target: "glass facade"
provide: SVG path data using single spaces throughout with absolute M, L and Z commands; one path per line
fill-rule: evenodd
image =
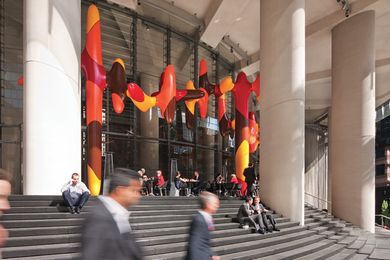
M 125 109 L 122 114 L 116 114 L 112 108 L 110 91 L 106 89 L 103 102 L 103 133 L 102 137 L 103 171 L 112 160 L 114 167 L 125 167 L 134 169 L 145 168 L 151 176 L 158 169 L 162 169 L 166 179 L 169 173 L 170 159 L 177 159 L 179 169 L 185 177 L 190 177 L 194 170 L 198 170 L 210 180 L 218 173 L 234 173 L 234 140 L 229 137 L 222 137 L 218 131 L 216 99 L 212 96 L 209 100 L 208 116 L 204 121 L 198 117 L 195 129 L 187 129 L 185 119 L 185 105 L 178 102 L 175 120 L 171 126 L 164 121 L 156 107 L 145 113 L 138 111 L 130 100 L 126 99 Z M 144 15 L 142 16 L 131 11 L 103 1 L 97 1 L 101 19 L 101 32 L 103 61 L 105 69 L 109 71 L 115 58 L 121 58 L 125 63 L 128 82 L 136 81 L 147 95 L 158 91 L 159 77 L 167 64 L 173 64 L 175 69 L 178 89 L 184 88 L 188 79 L 197 82 L 198 64 L 201 59 L 205 59 L 208 66 L 208 75 L 211 82 L 216 82 L 233 73 L 234 57 L 225 57 L 216 51 L 201 43 L 196 42 L 193 37 L 175 30 L 175 20 L 170 20 L 169 24 L 160 24 Z M 13 193 L 21 193 L 22 145 L 23 103 L 23 88 L 17 85 L 18 78 L 23 75 L 23 0 L 1 1 L 1 157 L 1 167 L 11 172 L 14 178 Z M 86 150 L 85 95 L 84 78 L 82 78 L 82 149 L 82 175 L 86 175 Z M 85 41 L 86 14 L 90 1 L 82 1 L 81 26 L 82 49 Z M 231 93 L 227 97 L 227 110 L 230 117 L 234 111 Z

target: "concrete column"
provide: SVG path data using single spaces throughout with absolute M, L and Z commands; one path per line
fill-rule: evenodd
M 147 169 L 150 176 L 154 175 L 156 170 L 159 168 L 159 145 L 158 141 L 151 142 L 149 141 L 142 141 L 138 144 L 139 150 L 139 155 L 138 160 L 140 167 L 143 167 Z M 144 113 L 140 111 L 139 114 L 139 121 L 140 135 L 144 137 L 151 138 L 159 138 L 159 122 L 157 108 L 155 107 Z M 149 95 L 154 92 L 158 91 L 159 78 L 147 75 L 142 73 L 140 77 L 141 84 L 143 91 Z M 168 173 L 163 173 L 166 179 Z
M 330 154 L 330 172 L 332 176 L 332 202 L 333 214 L 338 217 L 349 221 L 370 232 L 374 232 L 375 196 L 375 83 L 375 11 L 368 11 L 352 17 L 337 25 L 332 31 L 332 91 L 330 140 L 329 144 Z
M 81 172 L 81 122 L 80 75 L 81 7 L 80 0 L 67 1 L 57 0 L 24 0 L 24 7 L 24 89 L 23 100 L 24 104 L 23 115 L 24 124 L 23 129 L 23 158 L 24 194 L 32 195 L 51 194 L 60 194 L 60 190 L 63 184 L 70 179 L 72 172 Z
M 305 73 L 305 0 L 300 0 L 262 0 L 260 7 L 261 11 L 260 18 L 261 77 L 260 124 L 261 128 L 260 167 L 260 191 L 262 199 L 267 205 L 294 221 L 299 221 L 302 226 L 304 222 L 304 146 Z

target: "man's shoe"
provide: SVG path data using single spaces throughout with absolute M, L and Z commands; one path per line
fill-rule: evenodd
M 279 231 L 281 230 L 275 227 L 274 230 L 275 231 Z
M 77 207 L 75 211 L 77 214 L 80 214 L 81 208 Z
M 259 229 L 256 231 L 260 234 L 265 234 L 265 230 L 261 229 Z
M 69 212 L 72 214 L 76 213 L 75 212 L 75 208 L 73 207 L 69 207 Z

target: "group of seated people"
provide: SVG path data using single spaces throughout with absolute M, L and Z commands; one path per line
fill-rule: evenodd
M 255 227 L 257 233 L 264 234 L 267 232 L 271 233 L 273 231 L 281 231 L 276 227 L 276 223 L 272 215 L 260 202 L 260 198 L 261 197 L 257 196 L 253 198 L 251 197 L 247 197 L 244 203 L 241 205 L 237 214 L 237 217 L 240 224 L 240 227 L 245 228 L 249 228 L 249 225 Z M 269 224 L 270 222 L 272 229 Z
M 155 193 L 161 196 L 163 195 L 163 190 L 167 190 L 166 189 L 167 182 L 165 181 L 161 170 L 156 170 L 156 175 L 153 177 L 148 177 L 144 168 L 141 168 L 138 172 L 139 176 L 140 174 L 140 179 L 142 179 L 143 187 L 143 191 L 144 195 L 156 196 L 155 195 Z
M 175 181 L 175 185 L 176 189 L 181 190 L 185 190 L 185 195 L 189 196 L 194 195 L 196 196 L 199 195 L 200 191 L 205 189 L 206 187 L 205 182 L 201 176 L 198 171 L 194 171 L 194 175 L 192 179 L 183 178 L 179 170 L 176 172 Z

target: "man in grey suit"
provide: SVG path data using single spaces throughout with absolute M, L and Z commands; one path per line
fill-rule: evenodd
M 118 260 L 131 259 L 135 260 L 142 259 L 142 251 L 131 231 L 131 227 L 129 221 L 129 212 L 127 208 L 139 202 L 142 185 L 137 172 L 127 169 L 120 168 L 115 170 L 113 175 L 111 176 L 108 196 L 99 196 L 95 207 L 90 213 L 83 226 L 81 257 L 84 260 L 100 260 L 113 259 Z
M 214 230 L 214 226 L 212 216 L 216 212 L 219 207 L 219 201 L 218 197 L 214 194 L 207 192 L 202 192 L 199 198 L 201 208 L 193 218 L 191 224 L 188 245 L 186 260 L 220 260 L 219 256 L 216 256 L 211 249 L 210 244 L 210 231 Z
M 256 232 L 263 234 L 267 231 L 272 232 L 271 230 L 266 229 L 266 228 L 263 222 L 262 216 L 259 214 L 255 214 L 255 213 L 252 207 L 253 199 L 252 197 L 247 197 L 245 202 L 241 205 L 237 214 L 237 217 L 240 223 L 240 226 L 244 228 L 245 224 L 249 222 L 249 224 L 256 228 Z

